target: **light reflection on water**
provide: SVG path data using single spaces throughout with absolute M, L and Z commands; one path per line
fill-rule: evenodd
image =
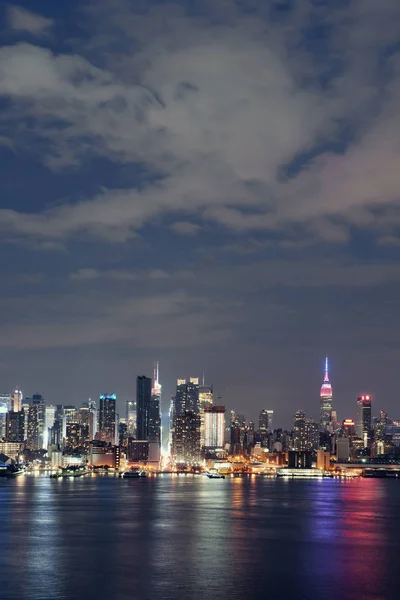
M 400 532 L 400 486 L 398 481 L 362 480 L 287 481 L 242 477 L 211 481 L 204 477 L 162 477 L 139 480 L 122 480 L 104 477 L 67 480 L 22 477 L 0 484 L 0 597 L 5 600 L 104 600 L 152 599 L 183 600 L 194 598 L 221 600 L 263 600 L 267 597 L 289 600 L 400 600 L 396 545 Z

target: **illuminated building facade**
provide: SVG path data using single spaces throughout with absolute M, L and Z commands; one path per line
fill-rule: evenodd
M 299 451 L 307 451 L 306 422 L 306 415 L 302 410 L 298 410 L 295 414 L 294 418 L 293 429 L 293 444 L 294 450 Z
M 153 383 L 151 395 L 151 400 L 148 409 L 148 433 L 147 438 L 151 443 L 157 443 L 161 449 L 161 399 L 162 387 L 159 381 L 159 365 L 157 361 L 154 367 Z
M 200 415 L 191 411 L 187 411 L 182 415 L 176 417 L 173 441 L 173 455 L 176 463 L 197 464 L 201 459 L 201 447 L 200 443 L 201 435 L 200 431 L 201 425 Z
M 18 412 L 8 412 L 6 416 L 6 442 L 22 443 L 24 440 L 24 420 L 25 414 L 23 410 Z
M 364 440 L 364 447 L 368 446 L 370 441 L 370 437 L 372 425 L 372 416 L 371 412 L 372 404 L 372 395 L 363 395 L 357 398 L 356 432 L 358 437 Z
M 349 438 L 351 442 L 351 440 L 356 437 L 356 433 L 355 424 L 353 419 L 344 419 L 342 424 L 342 428 L 343 436 Z
M 10 400 L 10 404 L 9 408 L 10 412 L 20 412 L 22 409 L 22 402 L 23 396 L 22 391 L 18 389 L 18 386 L 11 395 Z
M 100 397 L 99 426 L 99 436 L 101 440 L 114 446 L 116 437 L 116 393 L 112 394 L 101 394 Z
M 206 406 L 204 410 L 204 427 L 205 431 L 204 438 L 204 449 L 214 451 L 223 450 L 225 441 L 225 413 L 226 411 L 225 406 Z
M 74 450 L 81 449 L 89 445 L 89 425 L 87 424 L 73 423 L 71 422 L 66 425 L 66 449 L 70 450 Z
M 268 432 L 269 426 L 269 417 L 268 412 L 270 412 L 266 409 L 262 409 L 259 416 L 259 430 L 261 434 L 265 434 Z
M 149 454 L 149 442 L 146 440 L 135 440 L 132 438 L 128 438 L 127 452 L 127 456 L 128 462 L 143 462 L 148 460 Z
M 324 380 L 320 392 L 320 431 L 326 431 L 330 425 L 332 420 L 332 401 L 333 397 L 332 388 L 329 378 L 329 372 L 328 357 L 326 357 L 325 362 L 325 369 Z
M 203 384 L 199 388 L 199 407 L 201 423 L 201 446 L 202 448 L 206 445 L 205 440 L 205 409 L 213 406 L 213 386 L 205 386 L 203 380 Z
M 49 432 L 54 425 L 55 419 L 56 410 L 56 406 L 52 405 L 45 405 L 45 417 L 43 435 L 43 448 L 47 450 L 49 443 Z
M 136 401 L 131 400 L 126 402 L 126 416 L 127 432 L 129 437 L 136 438 L 136 427 L 137 423 L 136 418 Z
M 6 429 L 7 415 L 9 407 L 9 395 L 1 395 L 0 398 L 0 440 L 5 440 L 6 434 Z

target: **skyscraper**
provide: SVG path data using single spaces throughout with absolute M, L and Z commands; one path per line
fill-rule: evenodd
M 10 406 L 9 408 L 10 412 L 20 412 L 22 409 L 22 400 L 23 396 L 22 391 L 18 389 L 18 386 L 11 395 L 10 400 Z
M 137 376 L 137 440 L 148 440 L 148 419 L 151 400 L 152 384 L 152 379 L 145 376 Z
M 372 399 L 371 395 L 363 395 L 357 398 L 357 403 L 356 426 L 356 433 L 358 437 L 364 440 L 364 447 L 367 447 L 370 439 L 370 434 L 372 426 L 372 418 L 371 411 Z
M 259 416 L 259 429 L 260 433 L 264 434 L 268 432 L 269 424 L 268 412 L 266 409 L 262 409 Z
M 306 422 L 306 414 L 301 410 L 297 410 L 294 416 L 293 433 L 293 445 L 295 450 L 299 451 L 303 451 L 307 450 Z
M 129 437 L 136 438 L 136 427 L 137 423 L 136 420 L 137 416 L 136 411 L 136 401 L 130 400 L 126 402 L 126 415 L 127 433 Z
M 45 402 L 43 396 L 40 394 L 36 394 L 32 396 L 31 405 L 30 403 L 28 410 L 27 435 L 26 437 L 28 449 L 35 451 L 44 448 L 45 406 Z
M 195 464 L 201 460 L 200 435 L 200 415 L 195 413 L 192 411 L 187 411 L 182 415 L 176 417 L 173 439 L 173 446 L 172 450 L 176 463 Z
M 100 397 L 99 426 L 99 431 L 101 440 L 113 445 L 115 444 L 116 432 L 116 393 L 112 394 L 101 394 Z
M 205 447 L 205 409 L 213 406 L 213 386 L 205 386 L 203 380 L 203 384 L 199 388 L 199 406 L 201 425 L 201 447 Z
M 199 383 L 199 379 L 191 377 L 188 382 L 186 379 L 177 379 L 177 389 L 175 399 L 175 416 L 182 416 L 186 411 L 191 411 L 199 415 L 199 394 L 200 388 Z
M 206 406 L 204 410 L 205 437 L 204 446 L 206 450 L 213 451 L 223 450 L 225 443 L 225 406 Z
M 20 411 L 18 412 L 8 412 L 6 418 L 6 441 L 11 442 L 15 442 L 22 443 L 24 440 L 24 411 Z
M 161 397 L 162 387 L 159 381 L 159 365 L 157 361 L 154 366 L 154 373 L 151 399 L 148 410 L 148 438 L 149 442 L 157 442 L 161 448 Z
M 332 391 L 332 387 L 329 379 L 328 364 L 328 356 L 326 356 L 325 363 L 325 369 L 324 380 L 320 392 L 320 431 L 326 431 L 330 424 L 332 419 L 332 400 L 333 396 Z
M 55 420 L 56 406 L 52 405 L 45 405 L 45 418 L 43 434 L 43 448 L 47 449 L 49 442 L 49 430 L 53 427 Z

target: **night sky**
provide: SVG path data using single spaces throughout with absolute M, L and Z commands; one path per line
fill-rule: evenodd
M 136 374 L 151 375 L 153 360 L 159 360 L 166 408 L 176 377 L 197 376 L 203 371 L 228 407 L 255 418 L 262 407 L 276 410 L 275 425 L 290 426 L 293 412 L 300 408 L 317 417 L 325 353 L 330 357 L 334 402 L 339 418 L 355 416 L 355 400 L 362 391 L 374 394 L 374 415 L 382 407 L 399 420 L 398 376 L 400 356 L 400 4 L 399 0 L 276 1 L 244 0 L 92 0 L 23 0 L 1 5 L 0 92 L 0 272 L 2 277 L 0 340 L 0 389 L 7 392 L 18 384 L 26 396 L 40 391 L 50 403 L 80 403 L 105 391 L 116 391 L 120 403 L 135 396 Z

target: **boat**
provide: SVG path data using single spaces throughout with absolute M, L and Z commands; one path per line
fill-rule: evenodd
M 140 478 L 145 477 L 147 476 L 145 471 L 137 469 L 130 469 L 126 471 L 119 474 L 120 478 Z
M 23 468 L 17 465 L 12 464 L 8 465 L 3 463 L 0 463 L 0 477 L 14 477 L 18 475 L 22 474 L 26 471 Z
M 211 470 L 206 473 L 206 474 L 209 479 L 225 479 L 225 475 L 216 470 Z

